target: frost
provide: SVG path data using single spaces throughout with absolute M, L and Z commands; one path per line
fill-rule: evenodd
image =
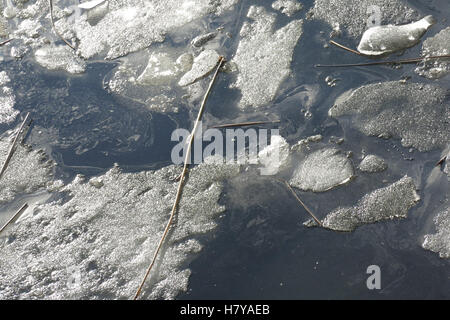
M 450 55 L 450 27 L 447 27 L 434 36 L 427 39 L 423 42 L 422 53 L 423 56 L 427 56 Z M 434 60 L 426 61 L 424 65 L 419 66 L 416 70 L 417 73 L 425 77 L 432 79 L 437 79 L 445 76 L 450 73 L 450 64 L 448 59 L 443 59 L 439 60 Z
M 367 155 L 361 162 L 359 166 L 359 169 L 364 172 L 374 173 L 383 171 L 387 169 L 387 165 L 385 161 L 381 158 L 375 155 Z
M 0 265 L 0 299 L 129 299 L 133 297 L 149 263 L 167 222 L 178 184 L 174 179 L 180 171 L 178 166 L 169 166 L 156 171 L 133 173 L 123 173 L 116 167 L 104 174 L 87 181 L 79 176 L 62 190 L 69 194 L 69 199 L 59 200 L 38 206 L 32 215 L 14 224 L 6 232 L 7 240 L 1 242 L 2 261 Z M 175 224 L 168 238 L 156 265 L 144 288 L 142 299 L 172 299 L 181 291 L 186 290 L 190 273 L 186 263 L 203 247 L 195 236 L 209 232 L 216 227 L 216 217 L 226 209 L 218 203 L 222 190 L 221 181 L 237 174 L 239 169 L 233 165 L 202 165 L 193 169 L 185 186 Z
M 0 71 L 0 124 L 8 124 L 13 122 L 19 113 L 20 112 L 13 108 L 15 104 L 15 97 L 12 91 L 12 89 L 6 86 L 10 81 L 9 77 L 5 71 Z
M 401 142 L 404 147 L 414 147 L 421 151 L 427 151 L 441 147 L 445 147 L 450 139 L 450 132 L 448 125 L 450 110 L 445 100 L 447 91 L 437 86 L 412 83 L 403 84 L 393 81 L 365 85 L 348 94 L 344 94 L 336 100 L 336 104 L 329 110 L 329 115 L 333 117 L 339 117 L 350 115 L 352 119 L 351 124 L 366 135 L 385 137 L 401 137 Z
M 419 201 L 420 197 L 416 192 L 416 188 L 413 181 L 410 177 L 405 176 L 398 181 L 386 187 L 378 189 L 366 195 L 353 207 L 338 208 L 327 215 L 322 222 L 323 227 L 338 231 L 352 231 L 359 226 L 384 220 L 391 220 L 395 218 L 406 218 L 408 211 Z
M 267 104 L 275 98 L 278 89 L 280 85 L 288 76 L 291 73 L 290 66 L 294 49 L 302 33 L 303 20 L 294 20 L 278 30 L 274 30 L 276 19 L 276 14 L 267 12 L 263 7 L 251 6 L 248 12 L 247 17 L 252 20 L 244 22 L 240 32 L 241 38 L 235 55 L 232 60 L 238 66 L 239 72 L 236 82 L 230 86 L 240 88 L 242 96 L 238 107 L 244 108 L 248 106 L 254 107 Z
M 326 148 L 314 152 L 306 156 L 297 167 L 290 181 L 291 185 L 306 191 L 310 190 L 314 192 L 323 192 L 331 189 L 339 185 L 345 184 L 350 181 L 354 174 L 353 166 L 351 162 L 340 150 L 333 148 Z
M 36 50 L 35 55 L 36 61 L 42 66 L 51 70 L 63 70 L 73 74 L 85 72 L 86 64 L 83 60 L 76 56 L 73 50 L 64 45 L 65 46 L 47 46 Z
M 374 6 L 378 7 L 381 14 L 381 21 L 379 21 L 381 25 L 392 24 L 397 25 L 407 23 L 417 19 L 418 15 L 416 11 L 409 7 L 406 1 L 400 0 L 316 0 L 315 5 L 312 11 L 314 19 L 320 20 L 326 22 L 332 27 L 338 25 L 347 32 L 349 36 L 356 38 L 360 37 L 367 28 L 367 23 L 371 15 L 368 11 Z
M 440 212 L 434 219 L 436 229 L 436 233 L 432 234 L 428 234 L 424 236 L 424 240 L 422 244 L 422 248 L 438 253 L 441 258 L 450 258 L 450 208 L 448 205 L 447 208 Z

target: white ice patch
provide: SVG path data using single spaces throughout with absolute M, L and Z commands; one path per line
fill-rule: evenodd
M 143 277 L 167 222 L 179 183 L 173 180 L 181 172 L 177 166 L 170 166 L 159 170 L 135 173 L 123 173 L 115 167 L 103 175 L 85 181 L 80 175 L 62 190 L 69 194 L 69 198 L 37 206 L 32 215 L 9 227 L 0 243 L 2 258 L 0 265 L 0 299 L 132 299 Z M 196 237 L 215 229 L 217 216 L 226 209 L 218 203 L 222 190 L 221 180 L 237 175 L 239 167 L 232 165 L 203 165 L 192 169 L 184 189 L 175 223 L 157 262 L 144 287 L 141 299 L 172 299 L 187 288 L 190 271 L 187 267 L 188 263 L 202 247 Z
M 387 165 L 385 161 L 382 158 L 375 155 L 368 155 L 364 157 L 359 166 L 359 169 L 364 172 L 372 173 L 379 172 L 383 171 L 387 169 Z
M 9 124 L 13 122 L 19 113 L 20 112 L 13 108 L 15 104 L 15 95 L 10 87 L 6 86 L 10 81 L 9 77 L 5 71 L 0 71 L 0 124 Z
M 48 46 L 42 47 L 35 51 L 35 58 L 37 63 L 46 68 L 50 70 L 63 70 L 75 74 L 84 72 L 86 67 L 86 63 L 75 54 L 72 49 L 68 48 L 65 44 L 61 46 Z
M 424 236 L 424 240 L 422 244 L 422 248 L 438 253 L 441 258 L 450 258 L 450 206 L 439 213 L 434 219 L 436 233 L 432 234 L 428 234 Z
M 241 89 L 242 97 L 238 106 L 242 108 L 249 106 L 255 107 L 267 104 L 274 99 L 280 85 L 287 77 L 291 72 L 290 66 L 294 49 L 302 33 L 303 20 L 294 20 L 278 30 L 274 30 L 276 19 L 276 14 L 267 12 L 263 7 L 255 6 L 251 6 L 248 12 L 247 17 L 252 20 L 244 22 L 240 32 L 240 41 L 235 55 L 232 60 L 238 65 L 239 73 L 236 82 L 230 86 Z
M 290 17 L 303 8 L 302 4 L 299 2 L 295 0 L 277 0 L 272 3 L 272 8 L 276 10 L 280 11 Z
M 178 84 L 181 86 L 186 86 L 191 84 L 203 78 L 209 74 L 214 70 L 217 65 L 219 61 L 219 55 L 216 51 L 212 50 L 205 50 L 200 53 L 193 61 L 192 69 L 182 76 Z
M 450 27 L 447 27 L 434 36 L 427 39 L 423 42 L 422 52 L 422 56 L 429 56 L 450 55 Z M 442 59 L 438 60 L 431 60 L 424 62 L 426 63 L 417 67 L 415 71 L 422 76 L 432 79 L 436 79 L 441 78 L 450 74 L 450 64 L 449 59 Z

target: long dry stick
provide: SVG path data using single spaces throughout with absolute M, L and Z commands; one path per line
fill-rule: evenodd
M 12 217 L 0 230 L 0 233 L 5 230 L 8 225 L 12 222 L 22 213 L 28 208 L 28 204 L 26 202 Z
M 292 188 L 287 181 L 283 180 L 279 180 L 281 181 L 285 184 L 289 191 L 293 194 L 296 199 L 311 216 L 319 226 L 322 226 L 322 224 L 320 221 L 312 212 L 303 202 L 298 196 L 297 194 Z
M 19 141 L 19 137 L 20 137 L 25 125 L 28 120 L 30 113 L 28 112 L 17 133 L 9 150 L 5 161 L 1 169 L 0 174 L 0 180 L 6 170 L 13 155 L 16 149 L 17 145 Z
M 162 246 L 170 228 L 181 198 L 181 195 L 184 184 L 185 177 L 188 171 L 189 160 L 191 156 L 191 150 L 197 128 L 199 124 L 203 114 L 207 99 L 208 98 L 214 83 L 223 64 L 225 60 L 224 57 L 220 57 L 218 62 L 218 66 L 206 92 L 204 97 L 195 123 L 188 142 L 188 146 L 184 162 L 183 170 L 179 182 L 176 196 L 168 222 L 165 228 L 164 232 L 154 253 L 152 260 L 138 289 L 134 297 L 134 301 L 138 298 L 140 294 L 148 276 L 155 262 L 159 252 Z
M 332 40 L 329 41 L 329 42 L 334 45 L 340 48 L 355 54 L 362 56 L 363 54 L 357 51 L 347 47 Z
M 68 45 L 71 49 L 76 50 L 68 41 L 64 39 L 64 38 L 57 30 L 54 23 L 53 8 L 53 0 L 49 0 L 50 14 L 50 16 L 52 27 L 56 35 Z
M 211 127 L 212 128 L 230 128 L 234 127 L 251 126 L 255 125 L 272 124 L 280 123 L 282 121 L 278 120 L 275 120 L 277 121 L 262 121 L 246 122 L 231 124 L 216 125 Z
M 9 39 L 7 40 L 6 40 L 2 42 L 0 42 L 0 46 L 2 46 L 8 43 L 14 39 Z

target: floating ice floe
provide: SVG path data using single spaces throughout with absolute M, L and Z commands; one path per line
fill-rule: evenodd
M 275 175 L 281 170 L 287 167 L 290 161 L 290 147 L 286 140 L 282 136 L 276 135 L 271 136 L 271 143 L 258 153 L 259 164 L 263 166 L 260 170 L 262 175 Z
M 450 206 L 447 206 L 447 208 L 440 212 L 434 219 L 436 233 L 432 234 L 428 234 L 424 236 L 424 240 L 421 246 L 425 249 L 438 253 L 441 258 L 450 258 Z
M 422 48 L 422 56 L 427 56 L 450 55 L 450 27 L 447 27 L 434 36 L 424 40 Z M 450 64 L 449 59 L 440 59 L 438 60 L 433 60 L 427 61 L 422 65 L 416 68 L 416 72 L 421 75 L 431 79 L 436 79 L 444 77 L 450 73 Z
M 151 53 L 146 67 L 142 74 L 137 78 L 137 83 L 147 85 L 163 85 L 170 84 L 180 72 L 177 68 L 174 59 L 167 53 L 158 52 L 160 53 Z
M 382 24 L 404 24 L 418 19 L 418 15 L 416 11 L 411 8 L 406 1 L 402 0 L 316 0 L 314 6 L 311 10 L 314 19 L 320 20 L 325 22 L 332 26 L 339 26 L 347 32 L 350 37 L 359 38 L 368 27 L 373 26 L 373 21 Z
M 0 299 L 129 299 L 133 297 L 143 277 L 165 227 L 176 194 L 178 183 L 172 179 L 180 173 L 178 166 L 169 166 L 156 171 L 133 173 L 123 173 L 116 167 L 101 175 L 87 181 L 79 176 L 61 190 L 70 197 L 37 206 L 32 214 L 9 227 L 2 235 L 0 246 L 2 257 L 0 265 Z M 239 170 L 237 165 L 207 165 L 203 164 L 192 169 L 183 192 L 176 221 L 152 273 L 145 285 L 141 297 L 147 299 L 172 299 L 187 288 L 190 271 L 187 267 L 189 261 L 203 248 L 196 236 L 212 231 L 216 226 L 216 218 L 226 209 L 218 203 L 222 190 L 222 180 L 235 176 Z
M 14 121 L 17 116 L 20 112 L 13 108 L 15 103 L 15 97 L 11 88 L 6 86 L 10 81 L 9 77 L 5 71 L 0 71 L 0 124 L 8 124 Z
M 374 173 L 383 171 L 387 169 L 387 165 L 386 162 L 382 158 L 375 155 L 368 155 L 364 157 L 359 166 L 359 169 L 364 172 Z
M 446 100 L 446 90 L 434 85 L 411 83 L 402 84 L 394 81 L 365 85 L 351 92 L 345 93 L 336 100 L 335 104 L 329 111 L 329 116 L 336 117 L 351 116 L 352 120 L 350 125 L 355 127 L 366 135 L 377 136 L 384 138 L 395 137 L 400 137 L 403 147 L 414 147 L 421 151 L 427 151 L 441 147 L 445 147 L 450 139 L 450 131 L 448 127 L 448 120 L 450 116 L 450 109 Z
M 378 189 L 366 195 L 361 199 L 357 203 L 354 207 L 350 207 L 338 208 L 327 215 L 322 221 L 323 227 L 338 231 L 344 231 L 348 232 L 352 231 L 359 226 L 384 220 L 391 220 L 395 218 L 406 218 L 408 212 L 420 199 L 413 181 L 410 177 L 405 176 L 398 181 L 386 187 Z M 306 224 L 311 225 L 311 220 Z
M 208 75 L 214 70 L 217 65 L 219 61 L 219 55 L 216 51 L 212 50 L 206 50 L 201 52 L 198 56 L 194 58 L 191 70 L 182 76 L 178 83 L 181 86 L 186 86 L 191 84 L 203 78 Z
M 280 11 L 290 17 L 303 8 L 302 4 L 299 2 L 295 0 L 277 0 L 272 3 L 272 8 L 276 10 Z
M 331 189 L 335 187 L 349 182 L 354 176 L 354 171 L 352 163 L 348 157 L 338 149 L 334 148 L 326 148 L 315 151 L 305 157 L 306 158 L 300 162 L 289 182 L 293 186 L 306 191 L 323 192 Z
M 417 21 L 409 24 L 397 26 L 393 25 L 374 26 L 365 31 L 357 48 L 359 52 L 365 55 L 370 55 L 374 56 L 378 55 L 382 55 L 395 52 L 409 48 L 417 44 L 428 29 L 437 22 L 431 15 Z
M 20 196 L 26 194 L 30 194 L 39 190 L 53 190 L 56 185 L 52 178 L 54 162 L 49 160 L 43 150 L 32 150 L 31 147 L 18 144 L 17 148 L 9 164 L 0 181 L 0 205 L 12 201 L 16 196 Z M 15 134 L 10 136 L 2 135 L 0 142 L 0 162 L 3 166 L 11 145 L 11 139 Z
M 42 47 L 35 51 L 35 58 L 37 63 L 46 68 L 50 70 L 63 70 L 75 74 L 84 72 L 86 68 L 86 63 L 75 54 L 73 50 L 64 45 L 60 46 L 52 46 L 48 46 Z
M 303 20 L 295 20 L 290 22 L 285 26 L 277 30 L 274 29 L 276 20 L 276 14 L 268 13 L 263 7 L 251 6 L 247 14 L 251 21 L 244 22 L 240 32 L 241 38 L 235 55 L 232 60 L 237 66 L 239 73 L 236 82 L 230 86 L 241 89 L 242 97 L 238 106 L 242 108 L 249 106 L 255 107 L 267 104 L 275 98 L 279 86 L 291 72 L 290 67 L 294 50 L 298 40 L 303 32 Z

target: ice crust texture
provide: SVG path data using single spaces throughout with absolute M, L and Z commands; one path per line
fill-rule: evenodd
M 402 84 L 394 81 L 366 85 L 356 89 L 350 93 L 346 93 L 337 99 L 336 103 L 329 111 L 329 116 L 336 117 L 351 116 L 353 126 L 367 135 L 388 138 L 392 136 L 396 138 L 401 138 L 401 142 L 404 147 L 413 147 L 422 152 L 438 148 L 444 148 L 450 140 L 450 133 L 448 122 L 450 115 L 450 109 L 446 100 L 446 90 L 434 85 L 411 83 Z
M 0 71 L 0 124 L 9 124 L 13 122 L 19 113 L 18 111 L 14 109 L 15 101 L 15 96 L 11 88 L 7 86 L 10 82 L 10 79 L 5 71 Z
M 396 218 L 406 218 L 408 212 L 417 202 L 420 198 L 416 191 L 415 185 L 413 181 L 410 177 L 405 176 L 398 181 L 386 187 L 378 189 L 366 195 L 358 201 L 356 205 L 351 207 L 338 208 L 327 215 L 322 222 L 323 227 L 338 231 L 352 231 L 359 226 L 384 220 L 390 220 Z
M 422 48 L 422 55 L 427 56 L 450 55 L 450 27 L 447 27 L 434 36 L 424 40 Z M 416 68 L 416 72 L 421 75 L 431 79 L 437 79 L 446 76 L 450 73 L 450 63 L 448 59 L 443 60 L 435 60 L 426 62 L 424 66 L 420 66 Z
M 417 20 L 419 17 L 417 12 L 408 6 L 407 2 L 402 0 L 316 0 L 314 6 L 311 11 L 314 19 L 323 21 L 333 27 L 338 26 L 340 30 L 345 30 L 349 36 L 356 39 L 360 37 L 367 28 L 367 22 L 370 16 L 367 12 L 368 8 L 372 6 L 378 6 L 382 15 L 381 25 L 392 24 L 397 25 L 406 23 Z
M 247 17 L 250 21 L 245 21 L 240 31 L 240 41 L 235 55 L 231 60 L 238 65 L 239 73 L 236 82 L 230 86 L 240 88 L 242 95 L 239 104 L 239 108 L 245 108 L 249 106 L 256 107 L 267 104 L 274 99 L 280 85 L 286 78 L 291 73 L 290 66 L 294 49 L 302 33 L 303 20 L 293 20 L 283 27 L 275 30 L 276 14 L 267 12 L 263 7 L 255 6 L 251 6 L 248 12 Z
M 104 174 L 86 181 L 79 176 L 61 190 L 70 197 L 37 206 L 33 213 L 10 227 L 2 236 L 0 243 L 2 258 L 0 265 L 0 298 L 5 299 L 129 299 L 133 297 L 149 263 L 156 246 L 166 225 L 178 184 L 173 178 L 179 174 L 178 166 L 169 166 L 156 171 L 133 173 L 123 173 L 116 167 Z M 225 210 L 224 206 L 217 204 L 223 188 L 220 181 L 238 174 L 238 167 L 231 165 L 200 165 L 191 171 L 188 183 L 185 185 L 176 222 L 176 226 L 171 233 L 155 268 L 154 276 L 145 285 L 142 297 L 149 299 L 172 299 L 181 291 L 186 290 L 190 271 L 186 264 L 203 246 L 194 238 L 215 228 L 217 216 Z
M 434 234 L 428 234 L 424 236 L 424 240 L 422 244 L 422 248 L 438 253 L 441 258 L 450 258 L 450 206 L 447 206 L 447 208 L 437 214 L 438 215 L 434 218 L 434 222 L 436 231 Z
M 387 169 L 387 165 L 385 161 L 382 158 L 375 155 L 367 155 L 361 162 L 359 166 L 359 169 L 364 172 L 372 173 L 379 172 L 383 171 Z

